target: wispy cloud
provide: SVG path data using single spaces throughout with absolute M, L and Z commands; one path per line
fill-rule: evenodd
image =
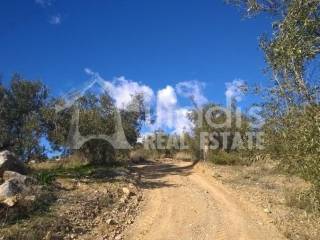
M 58 14 L 59 15 L 54 15 L 50 17 L 49 22 L 49 23 L 53 25 L 57 25 L 61 24 L 62 20 L 61 16 Z
M 203 89 L 205 86 L 205 84 L 201 82 L 194 80 L 192 81 L 186 81 L 178 83 L 176 86 L 177 93 L 181 95 L 182 96 L 189 98 L 198 106 L 200 106 L 208 102 L 207 98 L 205 97 L 203 93 Z
M 39 5 L 44 8 L 46 7 L 50 7 L 52 4 L 52 0 L 35 0 L 35 3 Z
M 225 95 L 227 99 L 228 104 L 230 104 L 232 99 L 234 99 L 239 102 L 240 101 L 244 98 L 243 97 L 248 90 L 248 87 L 245 81 L 241 79 L 237 79 L 229 83 L 228 81 L 226 84 L 226 88 Z
M 193 124 L 189 118 L 188 116 L 190 112 L 190 109 L 186 107 L 181 107 L 176 110 L 176 122 L 174 132 L 178 134 L 185 132 L 190 132 L 194 125 Z
M 58 25 L 62 23 L 62 18 L 60 14 L 56 12 L 57 13 L 48 16 L 48 22 L 53 25 Z M 34 0 L 35 4 L 43 8 L 52 8 L 54 3 L 54 0 Z

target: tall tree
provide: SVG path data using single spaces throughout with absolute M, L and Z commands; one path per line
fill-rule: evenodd
M 74 138 L 78 133 L 85 140 L 78 150 L 86 156 L 93 164 L 100 164 L 116 160 L 116 155 L 119 151 L 115 150 L 108 140 L 101 139 L 101 136 L 112 136 L 118 131 L 123 131 L 127 141 L 131 145 L 135 144 L 139 135 L 140 126 L 144 118 L 143 96 L 133 96 L 131 103 L 125 109 L 117 109 L 113 101 L 107 93 L 97 94 L 89 92 L 78 98 L 71 107 L 58 112 L 55 111 L 57 105 L 65 105 L 65 100 L 55 100 L 51 108 L 46 110 L 46 114 L 48 134 L 48 138 L 54 149 L 63 149 L 67 153 L 72 153 L 77 140 Z
M 319 74 L 314 76 L 314 79 L 308 78 L 307 73 L 310 67 L 319 59 L 320 47 L 320 0 L 230 0 L 230 2 L 246 9 L 248 17 L 261 12 L 267 12 L 273 14 L 274 18 L 273 27 L 273 34 L 271 38 L 266 37 L 262 37 L 261 46 L 265 54 L 266 60 L 273 77 L 274 85 L 267 92 L 268 97 L 264 105 L 266 123 L 264 128 L 266 135 L 266 140 L 269 153 L 279 160 L 282 165 L 300 174 L 314 184 L 314 196 L 320 203 L 320 118 L 319 91 L 320 87 Z M 320 211 L 319 203 L 318 207 Z
M 42 110 L 46 106 L 48 95 L 48 89 L 39 81 L 31 81 L 25 80 L 22 76 L 15 74 L 11 80 L 10 85 L 7 89 L 0 85 L 0 103 L 1 107 L 0 114 L 1 115 L 0 128 L 2 128 L 0 142 L 0 148 L 10 150 L 14 152 L 24 160 L 27 160 L 33 157 L 38 157 L 42 155 L 42 148 L 40 144 L 40 139 L 44 132 Z
M 266 60 L 271 71 L 279 94 L 287 106 L 294 104 L 302 104 L 300 103 L 314 104 L 317 100 L 318 86 L 309 81 L 306 76 L 306 68 L 308 63 L 316 58 L 320 52 L 320 0 L 228 0 L 227 2 L 235 4 L 246 10 L 246 15 L 251 16 L 263 12 L 271 13 L 274 17 L 274 21 L 272 25 L 273 29 L 273 33 L 271 39 L 264 35 L 261 39 L 261 47 L 265 53 Z

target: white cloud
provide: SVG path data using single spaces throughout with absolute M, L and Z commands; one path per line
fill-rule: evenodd
M 174 126 L 175 119 L 176 115 L 175 113 L 177 106 L 177 96 L 173 87 L 168 85 L 163 89 L 158 91 L 157 95 L 157 99 L 156 114 L 157 114 L 156 119 L 156 125 L 159 129 L 159 127 L 164 127 L 173 128 Z
M 194 126 L 192 122 L 189 120 L 188 115 L 190 112 L 191 111 L 187 108 L 180 108 L 176 110 L 176 121 L 175 128 L 174 132 L 178 134 L 185 132 L 190 132 L 193 126 Z
M 121 109 L 126 107 L 131 101 L 133 96 L 137 94 L 143 94 L 145 104 L 147 108 L 149 108 L 154 98 L 154 93 L 151 88 L 147 86 L 131 80 L 128 80 L 123 76 L 115 78 L 111 81 L 104 80 L 99 74 L 94 72 L 88 68 L 83 69 L 88 75 L 92 76 L 93 80 L 101 85 L 115 101 L 116 106 Z
M 187 81 L 181 82 L 176 85 L 177 93 L 182 96 L 189 98 L 198 106 L 200 106 L 208 102 L 207 98 L 203 95 L 203 89 L 205 86 L 205 84 L 204 83 L 194 80 L 192 81 Z
M 145 125 L 145 132 L 151 132 L 158 129 L 163 129 L 170 132 L 176 133 L 189 132 L 192 128 L 193 124 L 188 118 L 188 114 L 190 111 L 191 107 L 185 106 L 179 106 L 178 101 L 177 90 L 173 87 L 169 85 L 164 88 L 157 91 L 156 98 L 153 90 L 148 86 L 135 81 L 129 80 L 123 76 L 115 78 L 111 81 L 108 81 L 102 78 L 99 74 L 94 72 L 88 68 L 85 68 L 84 71 L 91 76 L 92 80 L 80 93 L 80 95 L 91 88 L 95 84 L 99 84 L 103 89 L 109 93 L 110 97 L 114 99 L 116 106 L 121 109 L 125 108 L 132 101 L 132 97 L 137 94 L 143 94 L 147 113 L 149 113 L 151 106 L 155 106 L 156 114 L 154 123 L 147 122 Z M 185 88 L 189 91 L 196 93 L 198 103 L 207 101 L 200 90 L 200 88 L 193 90 L 187 88 L 191 86 L 192 82 L 182 82 L 178 87 L 181 94 L 187 92 L 181 92 L 180 89 Z M 196 84 L 194 81 L 193 83 L 194 87 Z
M 123 76 L 116 78 L 111 82 L 106 82 L 106 85 L 107 89 L 110 89 L 110 95 L 114 98 L 116 102 L 116 106 L 120 108 L 125 107 L 131 102 L 133 96 L 137 94 L 143 94 L 146 105 L 150 105 L 152 100 L 154 96 L 154 92 L 151 88 L 147 86 L 131 80 L 128 80 Z
M 227 102 L 230 103 L 232 99 L 235 99 L 237 101 L 241 101 L 246 92 L 247 92 L 248 88 L 247 84 L 243 80 L 239 79 L 237 79 L 232 82 L 227 82 L 226 85 L 226 90 L 225 95 L 227 99 Z
M 159 90 L 157 94 L 156 123 L 156 128 L 166 128 L 170 130 L 175 133 L 181 133 L 185 131 L 190 132 L 192 125 L 191 121 L 187 117 L 189 110 L 187 107 L 178 107 L 178 101 L 175 89 L 171 86 L 169 84 L 166 88 Z
M 53 15 L 55 16 L 51 16 L 49 20 L 49 23 L 53 25 L 56 25 L 61 24 L 62 20 L 61 16 L 59 15 Z

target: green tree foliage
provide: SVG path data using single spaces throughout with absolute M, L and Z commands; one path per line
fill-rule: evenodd
M 48 138 L 54 150 L 62 150 L 67 154 L 72 153 L 73 149 L 69 147 L 73 140 L 75 123 L 73 119 L 76 113 L 75 111 L 79 111 L 78 125 L 81 136 L 87 136 L 92 135 L 99 136 L 103 135 L 110 136 L 116 132 L 116 126 L 117 114 L 120 114 L 121 120 L 121 126 L 128 142 L 131 146 L 135 145 L 138 137 L 141 125 L 144 119 L 144 103 L 143 96 L 139 95 L 133 96 L 131 103 L 124 109 L 117 109 L 113 101 L 106 92 L 98 95 L 89 92 L 75 101 L 72 106 L 56 113 L 56 108 L 58 105 L 63 106 L 66 102 L 60 99 L 53 101 L 52 107 L 46 110 L 45 116 L 47 120 L 46 124 L 48 131 Z M 78 151 L 82 153 L 88 158 L 91 163 L 98 164 L 114 161 L 117 155 L 120 151 L 115 151 L 111 144 L 107 141 L 97 137 L 85 142 Z M 122 151 L 127 157 L 128 151 Z
M 135 145 L 139 134 L 141 125 L 145 118 L 144 105 L 144 99 L 142 95 L 133 96 L 130 104 L 124 109 L 117 109 L 112 99 L 105 93 L 101 94 L 97 94 L 89 92 L 83 96 L 77 98 L 75 102 L 69 106 L 65 107 L 67 102 L 63 99 L 53 99 L 48 97 L 48 89 L 39 81 L 28 81 L 17 74 L 13 76 L 8 88 L 0 83 L 0 150 L 9 150 L 14 152 L 22 159 L 26 161 L 35 158 L 39 159 L 44 157 L 44 150 L 40 142 L 42 138 L 46 138 L 49 142 L 54 150 L 63 150 L 66 156 L 74 152 L 70 145 L 70 139 L 74 133 L 74 117 L 77 116 L 77 108 L 79 112 L 79 131 L 82 136 L 95 135 L 111 135 L 115 132 L 116 120 L 119 112 L 121 120 L 121 126 L 130 145 Z M 84 143 L 78 151 L 82 153 L 93 163 L 99 164 L 115 160 L 116 156 L 119 152 L 115 150 L 107 141 L 97 138 L 94 138 Z M 123 151 L 127 155 L 129 151 Z M 56 111 L 60 107 L 61 111 Z
M 307 81 L 306 76 L 306 68 L 309 62 L 317 57 L 320 51 L 320 0 L 228 0 L 232 3 L 242 7 L 247 10 L 247 15 L 251 16 L 260 12 L 267 12 L 272 13 L 274 17 L 274 21 L 272 25 L 273 30 L 272 39 L 266 36 L 262 36 L 260 45 L 265 54 L 266 60 L 273 75 L 273 79 L 277 87 L 276 92 L 281 97 L 281 101 L 285 101 L 287 108 L 293 104 L 307 103 L 311 104 L 315 103 L 318 86 Z
M 273 33 L 272 38 L 263 37 L 261 41 L 261 46 L 265 54 L 266 60 L 273 77 L 273 86 L 267 90 L 267 97 L 264 105 L 264 114 L 267 121 L 264 127 L 269 153 L 279 160 L 283 166 L 301 175 L 312 182 L 315 188 L 318 201 L 320 200 L 320 109 L 318 96 L 320 85 L 318 75 L 311 79 L 307 77 L 308 68 L 314 63 L 319 56 L 320 48 L 320 0 L 315 0 L 236 0 L 229 1 L 245 8 L 250 16 L 262 12 L 267 12 L 272 13 L 275 18 L 273 25 Z
M 214 137 L 217 145 L 218 145 L 216 150 L 220 151 L 221 150 L 228 152 L 242 150 L 239 148 L 245 147 L 247 139 L 246 134 L 250 129 L 249 124 L 249 119 L 244 115 L 236 111 L 235 101 L 229 109 L 210 103 L 200 108 L 195 109 L 190 113 L 189 118 L 193 122 L 194 126 L 193 131 L 191 135 L 187 135 L 188 145 L 190 145 L 192 152 L 196 159 L 203 159 L 200 143 L 201 143 L 201 133 L 213 133 L 217 135 Z M 241 138 L 242 146 L 233 147 L 233 143 L 237 133 Z M 213 139 L 209 138 L 207 144 L 213 146 L 214 144 Z M 226 140 L 227 145 L 226 147 L 223 138 L 226 133 Z
M 6 94 L 4 86 L 3 87 L 0 81 L 0 148 L 4 148 L 5 142 L 8 138 L 8 129 L 6 125 L 6 112 L 4 99 L 6 95 Z
M 316 91 L 316 88 L 307 82 L 305 75 L 306 66 L 307 62 L 315 58 L 320 50 L 320 40 L 319 36 L 320 32 L 320 13 L 319 8 L 320 4 L 319 0 L 315 1 L 296 0 L 289 2 L 285 15 L 281 20 L 277 21 L 273 24 L 274 32 L 274 37 L 270 40 L 263 38 L 261 42 L 261 46 L 266 55 L 266 59 L 274 74 L 278 84 L 286 94 L 282 94 L 287 97 L 288 104 L 296 103 L 297 100 L 310 103 L 314 103 Z
M 10 150 L 14 152 L 24 160 L 28 160 L 33 157 L 37 157 L 42 156 L 43 152 L 40 143 L 40 139 L 44 132 L 42 109 L 46 106 L 48 95 L 48 90 L 40 81 L 28 81 L 24 79 L 19 75 L 15 74 L 12 78 L 10 85 L 7 89 L 2 85 L 0 85 L 0 148 Z
M 124 131 L 127 139 L 130 144 L 131 145 L 132 145 L 136 144 L 137 140 L 140 135 L 140 132 L 142 124 L 146 119 L 146 114 L 145 110 L 144 97 L 142 94 L 138 94 L 134 96 L 133 97 L 131 101 L 126 108 L 127 109 L 122 109 L 120 112 Z

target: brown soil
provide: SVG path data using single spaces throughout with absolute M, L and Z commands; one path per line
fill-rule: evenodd
M 51 192 L 55 195 L 55 199 L 44 209 L 25 216 L 20 212 L 22 218 L 13 223 L 3 223 L 0 229 L 0 240 L 9 240 L 13 239 L 18 240 L 62 240 L 81 239 L 85 240 L 97 239 L 105 240 L 122 239 L 122 232 L 128 225 L 132 224 L 135 216 L 137 207 L 142 198 L 141 193 L 137 185 L 138 179 L 135 174 L 124 169 L 113 169 L 105 171 L 94 171 L 95 174 L 86 177 L 78 178 L 68 178 L 70 177 L 59 178 L 49 187 Z M 129 194 L 126 193 L 129 189 Z
M 285 239 L 272 222 L 272 219 L 260 208 L 250 202 L 244 200 L 237 192 L 223 185 L 212 176 L 208 167 L 198 166 L 194 168 L 188 163 L 183 162 L 161 161 L 161 162 L 138 166 L 142 177 L 142 185 L 145 189 L 145 200 L 137 220 L 125 233 L 125 239 L 140 240 L 154 240 L 161 239 L 165 240 L 188 239 L 229 239 L 242 240 L 271 239 Z

